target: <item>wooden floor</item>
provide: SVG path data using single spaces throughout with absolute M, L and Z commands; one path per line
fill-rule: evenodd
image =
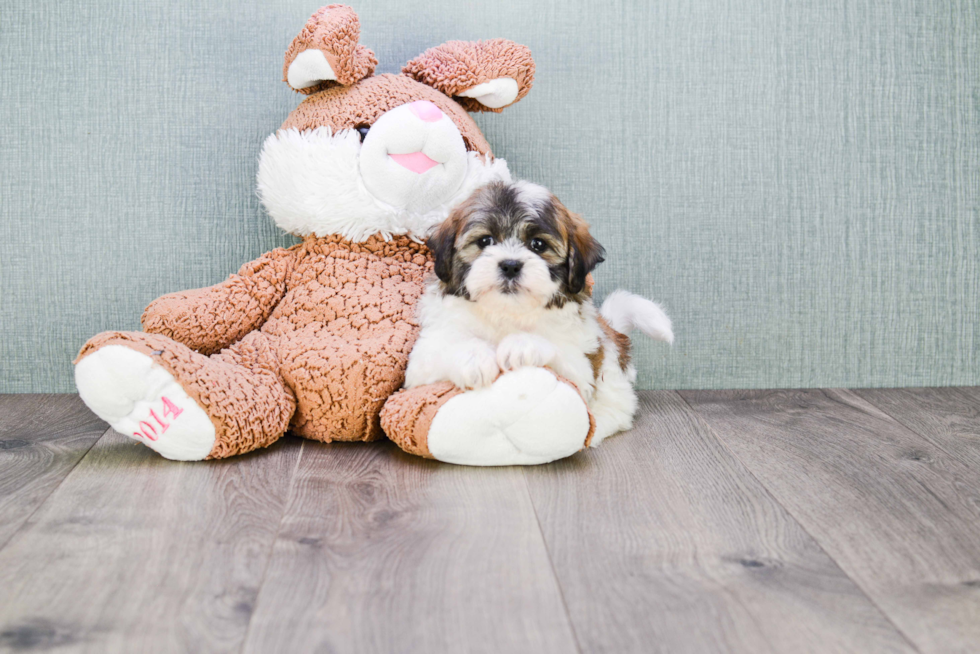
M 267 450 L 223 462 L 173 463 L 108 429 L 73 396 L 0 396 L 0 651 L 179 652 L 924 652 L 980 652 L 980 388 L 957 389 L 645 392 L 635 430 L 559 463 L 529 468 L 477 469 L 434 463 L 403 454 L 390 444 L 327 445 L 288 438 Z

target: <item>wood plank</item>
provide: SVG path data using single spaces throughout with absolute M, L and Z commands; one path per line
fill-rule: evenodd
M 980 487 L 978 470 L 904 427 L 866 401 L 848 391 L 690 391 L 681 393 L 721 439 L 910 639 L 925 653 L 976 652 L 980 643 Z
M 27 519 L 51 493 L 99 438 L 109 427 L 88 410 L 77 395 L 0 395 L 0 549 L 4 546 Z
M 862 389 L 852 391 L 919 435 L 976 471 L 980 471 L 980 402 L 969 395 L 969 389 L 943 388 L 917 388 L 913 389 Z
M 673 391 L 641 392 L 641 406 L 633 431 L 610 438 L 602 446 L 553 465 L 525 470 L 532 497 L 579 643 L 588 652 L 826 652 L 915 651 L 912 647 L 815 542 L 717 440 L 694 413 Z
M 112 431 L 101 439 L 0 553 L 0 650 L 64 648 L 76 651 L 109 652 L 164 651 L 239 651 L 266 566 L 301 448 L 299 440 L 288 439 L 266 450 L 224 461 L 183 463 L 165 460 L 144 446 Z
M 300 464 L 297 479 L 246 641 L 245 652 L 316 652 L 575 652 L 575 644 L 519 468 L 482 469 L 448 465 L 405 455 L 388 442 L 369 444 L 333 444 L 308 448 Z
M 974 386 L 970 387 L 956 387 L 957 391 L 965 395 L 969 398 L 976 403 L 980 403 L 980 386 Z

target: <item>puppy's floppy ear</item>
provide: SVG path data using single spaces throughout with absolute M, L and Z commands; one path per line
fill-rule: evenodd
M 293 41 L 286 52 L 282 78 L 295 90 L 304 94 L 311 94 L 337 84 L 350 85 L 372 74 L 377 64 L 377 59 L 371 50 L 358 43 L 360 29 L 359 20 L 353 9 L 344 5 L 329 5 L 319 9 L 309 19 L 301 32 Z
M 457 208 L 432 234 L 425 243 L 435 258 L 435 273 L 444 284 L 452 284 L 452 277 L 453 259 L 455 255 L 455 246 L 459 217 L 456 213 L 460 210 Z
M 567 227 L 568 233 L 567 276 L 566 282 L 567 292 L 572 295 L 580 293 L 585 289 L 587 276 L 596 266 L 604 261 L 605 251 L 601 244 L 589 233 L 588 224 L 580 215 L 569 212 L 557 199 L 553 198 L 558 215 Z
M 426 51 L 405 65 L 402 70 L 403 74 L 434 88 L 453 98 L 469 112 L 484 111 L 499 112 L 524 97 L 532 86 L 535 69 L 535 64 L 527 47 L 505 39 L 495 39 L 486 41 L 451 41 Z

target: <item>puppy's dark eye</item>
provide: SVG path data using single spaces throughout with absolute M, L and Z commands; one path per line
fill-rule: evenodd
M 484 236 L 477 240 L 477 244 L 481 249 L 489 246 L 493 244 L 494 240 L 492 236 L 486 235 L 488 236 Z
M 542 239 L 538 238 L 533 238 L 529 244 L 531 250 L 536 253 L 541 253 L 547 249 L 547 245 Z
M 367 135 L 370 129 L 370 126 L 363 126 L 355 128 L 360 136 L 360 140 L 363 144 L 363 142 Z

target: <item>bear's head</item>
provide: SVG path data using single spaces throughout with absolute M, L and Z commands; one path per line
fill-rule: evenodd
M 401 74 L 372 75 L 377 62 L 374 53 L 358 43 L 360 25 L 352 8 L 333 4 L 317 11 L 285 52 L 284 79 L 293 89 L 309 96 L 291 113 L 279 130 L 264 142 L 258 173 L 258 191 L 265 208 L 281 228 L 296 235 L 339 235 L 358 242 L 376 234 L 386 238 L 399 233 L 422 238 L 476 188 L 491 181 L 511 179 L 505 161 L 495 158 L 480 130 L 467 111 L 499 111 L 525 97 L 533 82 L 534 64 L 528 48 L 503 39 L 478 42 L 453 41 L 428 50 L 404 66 Z

